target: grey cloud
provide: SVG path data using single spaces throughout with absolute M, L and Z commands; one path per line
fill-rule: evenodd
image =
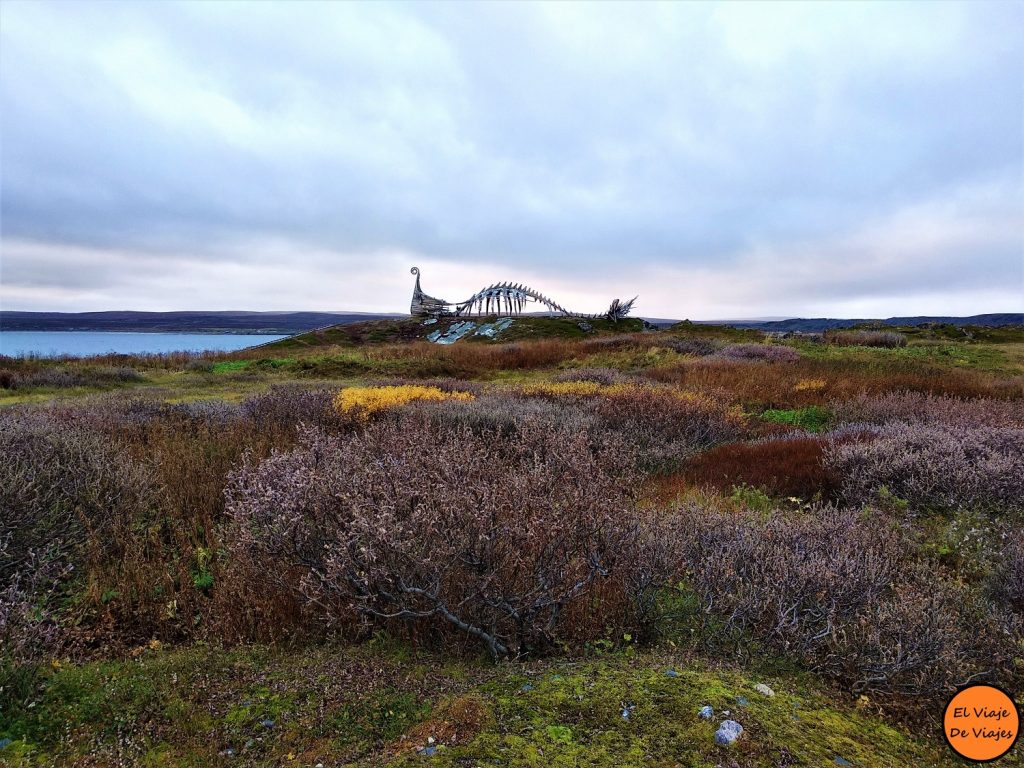
M 273 267 L 275 250 L 247 244 L 285 243 L 294 270 L 312 280 L 324 268 L 346 269 L 369 254 L 403 252 L 416 259 L 547 273 L 554 281 L 581 270 L 594 281 L 629 275 L 634 265 L 720 272 L 735 291 L 758 295 L 748 278 L 751 254 L 766 251 L 801 275 L 792 313 L 806 296 L 893 295 L 1021 284 L 1022 7 L 1015 4 L 754 5 L 400 4 L 98 4 L 5 3 L 0 11 L 3 270 L 4 287 L 96 290 L 117 302 L 147 300 L 148 260 L 250 266 L 254 275 L 235 302 L 268 302 L 258 274 Z M 916 255 L 932 266 L 916 284 L 897 243 L 857 239 L 867 226 L 925 204 L 936 206 L 944 219 L 986 219 L 985 232 Z M 859 253 L 873 258 L 871 274 L 834 283 L 828 273 Z M 76 247 L 128 255 L 83 272 L 73 266 Z M 24 243 L 46 244 L 61 259 L 45 268 L 26 260 Z M 994 189 L 991 196 L 965 201 L 965 189 Z M 977 265 L 966 282 L 958 264 Z

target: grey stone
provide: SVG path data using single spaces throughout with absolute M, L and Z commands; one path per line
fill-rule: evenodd
M 698 714 L 702 719 L 709 720 L 713 718 L 714 714 L 713 708 L 709 705 L 705 705 L 699 710 Z
M 767 685 L 762 683 L 755 686 L 755 690 L 765 696 L 770 697 L 774 697 L 775 693 L 773 689 Z
M 714 737 L 716 745 L 727 746 L 734 744 L 739 738 L 743 731 L 742 726 L 737 722 L 733 720 L 726 720 L 721 723 Z

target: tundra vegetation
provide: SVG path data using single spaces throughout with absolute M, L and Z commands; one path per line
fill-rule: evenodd
M 979 680 L 1024 692 L 1024 330 L 960 335 L 863 329 L 773 340 L 756 332 L 683 323 L 657 332 L 522 317 L 500 333 L 436 346 L 418 321 L 361 323 L 236 353 L 43 360 L 0 358 L 0 760 L 10 765 L 561 765 L 636 766 L 955 765 L 935 726 L 951 691 Z M 745 729 L 734 746 L 718 746 L 713 735 L 725 711 Z

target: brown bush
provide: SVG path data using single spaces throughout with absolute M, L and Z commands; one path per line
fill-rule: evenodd
M 823 332 L 823 342 L 837 346 L 861 346 L 891 348 L 905 347 L 907 343 L 907 337 L 900 333 L 891 331 L 871 330 L 844 330 L 830 329 Z
M 700 454 L 689 461 L 681 472 L 659 479 L 657 485 L 658 497 L 667 500 L 673 499 L 690 487 L 703 487 L 728 492 L 734 487 L 745 485 L 760 488 L 770 495 L 784 497 L 832 499 L 836 497 L 840 486 L 839 477 L 823 464 L 824 439 L 819 436 L 802 436 L 721 445 Z

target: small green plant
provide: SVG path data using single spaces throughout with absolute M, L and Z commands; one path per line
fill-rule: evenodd
M 572 743 L 573 738 L 572 731 L 569 727 L 561 725 L 551 725 L 546 727 L 545 732 L 549 739 L 557 743 L 568 744 Z
M 195 588 L 201 591 L 207 591 L 213 587 L 214 583 L 214 577 L 210 567 L 212 559 L 212 552 L 209 548 L 198 547 L 196 551 L 196 567 L 192 575 L 193 584 Z
M 733 502 L 752 511 L 766 513 L 772 509 L 773 505 L 771 497 L 759 488 L 744 484 L 734 487 L 729 499 Z
M 761 414 L 761 418 L 766 421 L 794 426 L 813 432 L 820 432 L 828 426 L 831 416 L 827 409 L 817 406 L 810 406 L 805 408 L 795 409 L 768 409 Z

